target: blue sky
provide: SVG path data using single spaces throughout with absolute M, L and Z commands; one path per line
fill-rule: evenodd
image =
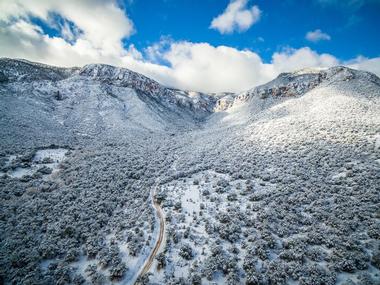
M 127 68 L 143 74 L 171 87 L 205 92 L 242 91 L 271 80 L 280 73 L 309 67 L 322 68 L 338 65 L 344 65 L 373 72 L 380 75 L 380 38 L 377 30 L 380 25 L 380 0 L 285 0 L 281 1 L 257 0 L 71 0 L 60 1 L 42 0 L 0 0 L 0 56 L 25 59 L 61 66 L 81 66 L 91 63 L 105 63 Z
M 347 4 L 338 4 L 334 0 L 330 4 L 325 1 L 311 1 L 307 0 L 299 1 L 292 0 L 278 1 L 258 0 L 249 2 L 258 6 L 262 12 L 260 20 L 246 31 L 223 35 L 217 31 L 209 28 L 211 20 L 225 9 L 230 1 L 226 0 L 149 0 L 135 0 L 124 3 L 125 8 L 136 25 L 137 33 L 125 40 L 126 44 L 132 42 L 141 49 L 159 40 L 162 35 L 170 36 L 175 40 L 183 40 L 195 42 L 207 42 L 215 46 L 220 45 L 225 45 L 241 49 L 250 49 L 260 54 L 264 60 L 269 61 L 273 52 L 289 47 L 297 48 L 308 46 L 321 53 L 331 53 L 343 60 L 348 60 L 357 56 L 376 57 L 380 55 L 380 2 L 372 1 L 352 1 Z M 331 35 L 331 40 L 311 43 L 305 39 L 305 34 L 309 31 L 319 29 Z M 340 2 L 350 2 L 342 0 Z

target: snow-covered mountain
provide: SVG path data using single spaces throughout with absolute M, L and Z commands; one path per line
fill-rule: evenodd
M 273 80 L 263 85 L 258 86 L 239 94 L 234 94 L 229 97 L 228 107 L 223 109 L 225 112 L 211 116 L 211 122 L 224 125 L 235 124 L 239 124 L 266 114 L 271 111 L 272 107 L 290 100 L 289 105 L 296 104 L 297 100 L 301 101 L 306 99 L 299 99 L 305 95 L 312 100 L 319 97 L 311 94 L 319 94 L 329 92 L 328 96 L 322 98 L 321 102 L 314 100 L 312 104 L 323 112 L 322 108 L 324 101 L 334 98 L 345 90 L 347 95 L 354 94 L 358 99 L 367 97 L 377 93 L 380 85 L 380 80 L 377 76 L 370 72 L 360 71 L 341 66 L 324 69 L 306 69 L 290 73 L 283 73 Z M 221 103 L 217 102 L 217 105 Z
M 376 84 L 380 84 L 379 78 L 375 75 L 369 72 L 360 71 L 341 66 L 336 67 L 321 69 L 314 68 L 316 69 L 309 68 L 290 73 L 282 73 L 275 79 L 263 85 L 258 86 L 250 90 L 241 93 L 235 96 L 234 104 L 237 104 L 248 101 L 256 97 L 261 98 L 259 99 L 273 98 L 294 97 L 302 95 L 311 90 L 322 85 L 327 85 L 336 84 L 339 82 L 347 82 L 356 79 L 364 81 L 372 82 Z
M 75 136 L 88 137 L 118 135 L 129 135 L 134 132 L 159 131 L 171 131 L 192 128 L 207 117 L 212 112 L 216 102 L 216 98 L 197 92 L 188 92 L 166 88 L 155 81 L 127 69 L 98 64 L 87 65 L 82 68 L 59 68 L 30 62 L 23 60 L 5 59 L 0 59 L 0 86 L 2 119 L 0 123 L 3 137 L 9 139 L 11 145 L 18 143 L 20 137 L 30 141 L 56 139 L 61 142 L 63 138 L 71 138 Z
M 178 112 L 179 107 L 182 112 L 199 119 L 205 116 L 212 111 L 213 104 L 215 104 L 215 100 L 211 97 L 198 92 L 189 92 L 177 90 L 165 87 L 155 81 L 140 74 L 124 68 L 120 68 L 103 64 L 90 64 L 80 68 L 61 68 L 30 62 L 23 60 L 17 60 L 2 58 L 0 61 L 0 81 L 4 83 L 44 81 L 56 82 L 60 81 L 69 84 L 73 81 L 83 81 L 95 83 L 132 89 L 138 93 L 143 94 L 151 100 L 154 100 L 174 112 Z M 60 99 L 65 99 L 64 94 L 61 94 Z M 65 87 L 62 83 L 60 87 Z
M 86 137 L 91 137 L 101 134 L 109 135 L 111 133 L 125 134 L 135 130 L 169 131 L 193 127 L 206 120 L 213 122 L 214 118 L 225 117 L 231 112 L 237 116 L 236 123 L 247 118 L 246 114 L 256 114 L 260 111 L 288 98 L 300 96 L 312 89 L 324 85 L 329 85 L 360 78 L 378 84 L 379 80 L 375 75 L 342 67 L 337 67 L 324 70 L 313 69 L 281 74 L 273 81 L 239 94 L 228 93 L 210 94 L 177 90 L 165 87 L 153 80 L 124 68 L 119 68 L 102 64 L 90 64 L 80 68 L 60 68 L 24 61 L 26 60 L 0 59 L 1 98 L 3 111 L 2 130 L 13 130 L 14 123 L 19 124 L 22 133 L 16 136 L 25 136 L 26 128 L 29 128 L 28 134 L 39 133 L 43 130 L 59 130 L 59 133 L 65 136 L 70 133 Z M 5 137 L 12 137 L 13 133 L 8 133 Z M 220 112 L 224 114 L 210 115 Z
M 142 75 L 123 68 L 94 63 L 80 68 L 60 68 L 19 60 L 0 58 L 0 283 L 11 284 L 326 284 L 380 284 L 379 220 L 380 108 L 380 79 L 371 73 L 340 67 L 325 69 L 310 69 L 281 74 L 273 81 L 238 94 L 229 93 L 205 94 L 168 88 Z

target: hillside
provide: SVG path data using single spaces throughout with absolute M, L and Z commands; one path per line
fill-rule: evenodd
M 12 147 L 19 145 L 26 141 L 34 142 L 63 144 L 68 143 L 75 138 L 88 138 L 116 136 L 133 136 L 135 132 L 164 131 L 176 131 L 193 127 L 211 113 L 216 100 L 212 97 L 199 93 L 192 93 L 166 88 L 158 83 L 144 76 L 126 69 L 96 64 L 87 65 L 82 68 L 60 68 L 37 64 L 22 60 L 0 59 L 1 94 L 1 109 L 2 117 L 0 128 L 3 137 L 7 139 L 1 142 Z
M 313 69 L 281 74 L 271 82 L 241 93 L 205 94 L 168 88 L 144 76 L 126 69 L 97 64 L 87 65 L 81 68 L 57 68 L 20 60 L 0 59 L 0 66 L 0 200 L 0 283 L 11 284 L 317 284 L 378 284 L 380 280 L 380 200 L 378 186 L 380 182 L 380 79 L 371 73 L 340 67 L 319 70 Z

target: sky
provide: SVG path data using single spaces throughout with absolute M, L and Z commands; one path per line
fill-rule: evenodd
M 91 63 L 103 63 L 128 68 L 152 78 L 169 87 L 205 92 L 240 92 L 273 79 L 280 73 L 311 67 L 328 67 L 336 65 L 344 65 L 373 72 L 380 76 L 380 0 L 190 0 L 67 0 L 63 1 L 45 0 L 0 0 L 0 57 L 21 58 L 58 66 L 81 66 Z

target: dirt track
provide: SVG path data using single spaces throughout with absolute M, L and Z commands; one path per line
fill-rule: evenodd
M 136 280 L 135 284 L 139 284 L 138 280 L 145 274 L 148 273 L 159 250 L 163 241 L 165 232 L 165 224 L 164 215 L 162 210 L 159 204 L 156 200 L 155 197 L 157 186 L 160 182 L 156 182 L 156 187 L 153 188 L 151 192 L 151 197 L 153 206 L 159 219 L 159 233 L 158 238 L 154 247 L 149 256 L 145 262 L 143 267 L 139 273 Z M 176 159 L 175 160 L 171 167 L 173 171 L 177 171 L 177 164 L 178 156 L 179 155 L 175 154 Z
M 137 278 L 138 281 L 144 274 L 148 273 L 153 263 L 154 259 L 158 252 L 162 243 L 164 237 L 165 229 L 165 222 L 163 213 L 161 208 L 159 204 L 155 199 L 155 191 L 152 191 L 151 196 L 154 208 L 159 219 L 159 233 L 158 238 L 155 245 L 146 261 Z M 135 284 L 140 284 L 137 280 Z

